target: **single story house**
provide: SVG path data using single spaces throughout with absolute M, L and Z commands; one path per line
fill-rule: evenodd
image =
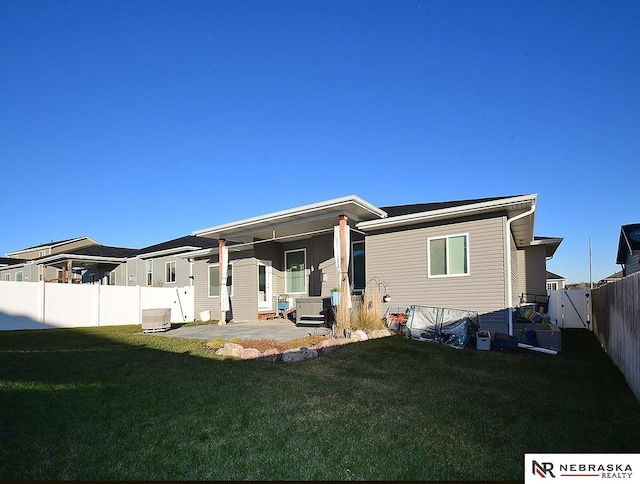
M 513 312 L 522 293 L 546 295 L 546 260 L 552 257 L 563 239 L 533 236 L 537 194 L 431 203 L 378 207 L 354 195 L 329 200 L 195 231 L 194 235 L 218 240 L 218 247 L 191 253 L 187 258 L 194 263 L 195 313 L 208 310 L 226 320 L 257 320 L 260 313 L 273 311 L 276 299 L 286 299 L 295 304 L 295 299 L 306 296 L 328 297 L 332 288 L 347 284 L 352 292 L 362 290 L 369 281 L 382 284 L 392 300 L 385 305 L 404 307 L 417 305 L 473 310 L 479 311 L 483 327 L 492 331 L 512 332 Z M 220 270 L 220 254 L 223 262 Z
M 640 223 L 622 225 L 620 232 L 619 242 L 616 263 L 621 265 L 624 277 L 640 271 Z

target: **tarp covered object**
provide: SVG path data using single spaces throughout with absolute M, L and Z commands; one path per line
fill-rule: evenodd
M 415 305 L 410 307 L 406 328 L 406 337 L 422 341 L 434 342 L 459 349 L 464 348 L 480 328 L 477 311 L 443 308 L 439 308 Z

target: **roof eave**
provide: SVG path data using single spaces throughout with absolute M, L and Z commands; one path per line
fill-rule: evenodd
M 364 231 L 391 228 L 425 222 L 471 215 L 489 210 L 498 210 L 502 208 L 507 208 L 516 204 L 530 202 L 532 206 L 536 203 L 537 194 L 506 198 L 487 202 L 476 203 L 443 209 L 428 211 L 394 217 L 389 217 L 379 220 L 374 220 L 361 222 L 356 225 L 357 228 Z

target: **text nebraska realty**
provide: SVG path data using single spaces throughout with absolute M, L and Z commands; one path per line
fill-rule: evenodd
M 592 474 L 599 473 L 601 478 L 631 478 L 632 474 L 632 467 L 628 464 L 559 464 L 560 473 L 561 475 L 582 474 L 587 473 Z

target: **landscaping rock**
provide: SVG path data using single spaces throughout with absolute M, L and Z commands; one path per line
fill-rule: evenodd
M 344 343 L 337 339 L 328 339 L 321 341 L 315 345 L 314 344 L 314 348 L 318 353 L 320 355 L 325 355 L 330 353 L 340 346 Z
M 369 333 L 369 339 L 374 339 L 386 337 L 391 336 L 391 332 L 387 329 L 383 329 L 381 330 L 374 330 Z
M 351 333 L 351 339 L 353 339 L 357 341 L 365 341 L 369 339 L 367 335 L 364 331 L 360 330 L 357 330 Z
M 282 356 L 279 350 L 275 348 L 270 348 L 266 350 L 265 350 L 258 359 L 261 361 L 270 362 L 276 362 L 280 360 Z
M 262 354 L 259 349 L 253 348 L 243 348 L 240 353 L 240 357 L 244 360 L 251 359 L 255 359 L 259 358 Z
M 237 357 L 241 357 L 241 353 L 243 349 L 243 346 L 235 343 L 226 343 L 223 347 L 216 352 L 216 355 Z
M 286 363 L 296 362 L 314 358 L 318 357 L 318 351 L 305 347 L 295 348 L 297 349 L 286 350 L 282 355 L 282 361 Z

